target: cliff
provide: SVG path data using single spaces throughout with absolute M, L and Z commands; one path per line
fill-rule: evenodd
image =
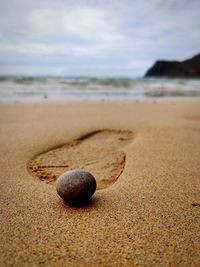
M 156 61 L 154 65 L 146 72 L 145 77 L 163 77 L 182 78 L 200 78 L 200 53 L 192 58 L 184 61 L 166 61 L 162 60 Z

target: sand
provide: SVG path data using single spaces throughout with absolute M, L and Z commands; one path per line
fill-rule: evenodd
M 84 103 L 18 104 L 0 104 L 0 111 L 0 155 L 1 159 L 0 164 L 0 266 L 182 266 L 200 266 L 200 102 L 159 103 Z M 98 189 L 90 202 L 83 207 L 75 207 L 64 204 L 57 194 L 55 188 L 56 175 L 74 167 L 81 167 L 94 173 L 97 179 Z

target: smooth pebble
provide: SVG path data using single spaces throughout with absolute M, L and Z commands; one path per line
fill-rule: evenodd
M 96 189 L 96 181 L 93 175 L 90 173 L 86 171 L 78 169 L 66 172 L 59 176 L 56 183 L 56 188 L 57 192 L 62 199 L 67 202 L 71 203 L 75 202 L 80 203 L 88 201 L 94 193 Z

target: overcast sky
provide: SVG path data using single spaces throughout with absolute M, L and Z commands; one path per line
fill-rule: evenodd
M 92 0 L 0 0 L 0 75 L 10 74 L 41 75 L 91 76 L 118 76 L 133 77 L 142 75 L 156 59 L 176 59 L 181 60 L 192 56 L 200 52 L 200 0 L 194 0 Z

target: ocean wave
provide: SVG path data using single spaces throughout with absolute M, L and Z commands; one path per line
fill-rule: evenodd
M 29 101 L 33 100 L 36 101 L 47 99 L 53 101 L 65 100 L 67 101 L 74 100 L 72 101 L 87 100 L 85 99 L 98 101 L 99 100 L 132 100 L 154 98 L 181 97 L 200 97 L 200 79 L 165 79 L 139 78 L 135 79 L 127 78 L 96 78 L 80 77 L 76 78 L 72 77 L 35 77 L 13 76 L 12 77 L 2 76 L 0 79 L 0 100 L 3 101 Z
M 133 80 L 129 79 L 111 78 L 101 79 L 103 78 L 80 78 L 50 77 L 35 77 L 29 76 L 31 77 L 19 76 L 16 77 L 14 76 L 9 77 L 5 76 L 1 76 L 0 78 L 0 82 L 11 81 L 17 84 L 25 84 L 29 85 L 35 83 L 55 83 L 67 85 L 75 87 L 77 86 L 80 87 L 94 86 L 123 87 L 130 87 Z

